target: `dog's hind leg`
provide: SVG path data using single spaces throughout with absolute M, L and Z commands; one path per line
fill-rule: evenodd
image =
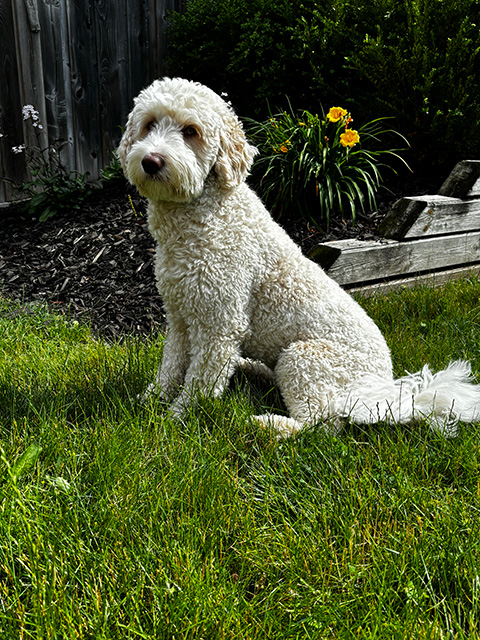
M 291 417 L 272 415 L 258 416 L 257 420 L 263 424 L 269 424 L 278 430 L 280 436 L 287 436 L 297 432 L 305 426 L 322 422 L 325 431 L 335 434 L 339 432 L 344 422 L 343 416 L 337 413 L 335 400 L 354 373 L 366 368 L 368 360 L 365 356 L 358 357 L 340 343 L 317 339 L 293 343 L 280 354 L 275 370 L 276 381 Z

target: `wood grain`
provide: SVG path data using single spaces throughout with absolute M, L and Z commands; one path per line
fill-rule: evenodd
M 338 253 L 337 257 L 328 269 L 328 274 L 340 284 L 346 285 L 390 278 L 409 274 L 411 275 L 480 262 L 480 231 L 447 236 L 425 238 L 408 242 L 385 241 L 381 242 L 342 240 L 324 244 L 327 248 Z
M 7 141 L 0 137 L 0 175 L 21 182 L 25 177 L 24 158 L 11 154 L 11 145 L 35 144 L 31 129 L 22 122 L 21 109 L 26 104 L 33 104 L 46 124 L 44 145 L 60 140 L 65 142 L 62 152 L 62 161 L 71 170 L 90 173 L 92 178 L 98 178 L 102 169 L 110 163 L 112 153 L 118 144 L 125 121 L 138 92 L 163 72 L 166 47 L 165 30 L 169 10 L 182 10 L 183 0 L 60 0 L 15 0 L 0 3 L 0 52 L 3 68 L 0 77 L 0 133 L 14 132 L 14 139 Z M 0 202 L 11 198 L 11 189 L 0 180 Z

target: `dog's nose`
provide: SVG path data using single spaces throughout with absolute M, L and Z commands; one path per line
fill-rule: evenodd
M 153 176 L 154 175 L 162 170 L 165 164 L 165 160 L 161 154 L 157 153 L 150 153 L 145 155 L 141 163 L 143 168 L 146 173 Z

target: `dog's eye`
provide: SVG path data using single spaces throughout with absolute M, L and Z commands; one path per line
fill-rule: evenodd
M 182 131 L 182 135 L 186 138 L 192 138 L 198 136 L 198 132 L 196 128 L 192 126 L 186 126 Z
M 157 123 L 153 120 L 149 122 L 148 122 L 145 127 L 147 131 L 152 131 L 156 124 Z

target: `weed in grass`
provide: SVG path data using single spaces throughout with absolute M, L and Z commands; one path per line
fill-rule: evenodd
M 107 344 L 93 337 L 88 328 L 49 313 L 43 306 L 28 310 L 0 302 L 0 626 L 3 638 L 166 638 L 290 639 L 345 638 L 480 638 L 478 615 L 480 550 L 479 521 L 479 424 L 469 426 L 455 440 L 446 440 L 429 431 L 427 425 L 361 427 L 348 424 L 339 438 L 324 434 L 318 427 L 305 429 L 298 437 L 279 442 L 269 430 L 259 430 L 249 418 L 265 404 L 279 404 L 274 393 L 239 376 L 222 399 L 202 398 L 183 420 L 172 420 L 161 401 L 142 405 L 136 397 L 149 383 L 161 353 L 162 340 L 129 338 Z M 470 357 L 477 371 L 479 281 L 473 278 L 438 290 L 408 291 L 362 301 L 387 334 L 398 372 L 430 362 L 443 367 L 451 357 Z

